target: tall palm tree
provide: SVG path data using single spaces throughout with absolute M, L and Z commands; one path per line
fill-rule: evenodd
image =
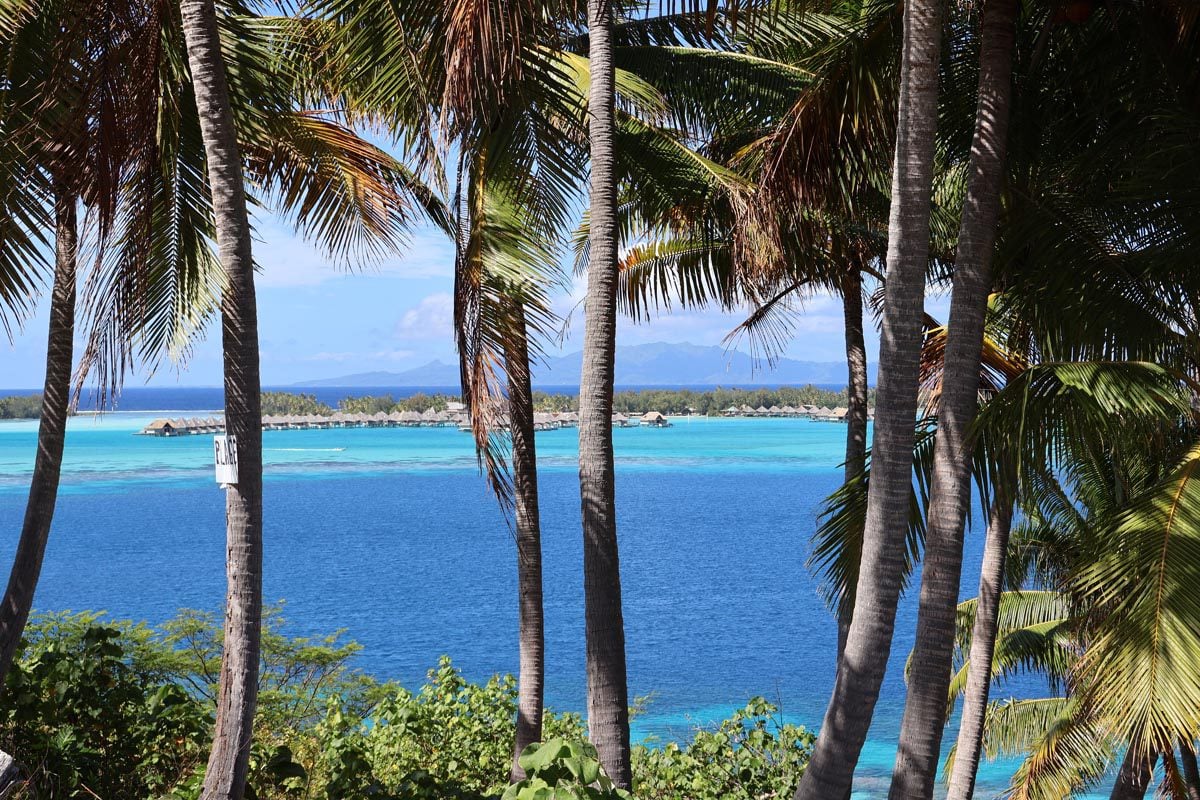
M 76 297 L 76 275 L 78 248 L 77 196 L 60 184 L 55 196 L 55 263 L 51 302 L 45 377 L 34 470 L 22 529 L 0 612 L 0 678 L 8 674 L 31 609 L 55 507 L 70 401 Z
M 544 336 L 553 317 L 545 291 L 557 272 L 556 251 L 532 214 L 519 202 L 520 190 L 506 187 L 502 177 L 489 172 L 491 148 L 481 141 L 472 147 L 474 155 L 463 179 L 456 261 L 456 336 L 459 350 L 464 396 L 468 402 L 479 457 L 504 509 L 513 513 L 517 551 L 519 631 L 519 673 L 516 733 L 511 777 L 514 782 L 525 778 L 518 757 L 530 745 L 541 740 L 545 674 L 541 536 L 531 380 L 531 360 L 540 351 L 530 335 Z M 507 392 L 504 398 L 499 397 L 497 369 L 502 365 Z
M 132 0 L 125 4 L 76 3 L 66 0 L 0 13 L 0 38 L 10 73 L 5 122 L 14 135 L 5 140 L 37 168 L 20 173 L 22 191 L 5 192 L 5 294 L 16 262 L 34 263 L 22 234 L 38 217 L 38 206 L 53 189 L 40 187 L 41 172 L 72 177 L 57 182 L 57 194 L 72 193 L 88 210 L 96 264 L 83 294 L 87 344 L 75 375 L 78 383 L 95 374 L 104 396 L 137 361 L 154 367 L 165 356 L 184 360 L 190 343 L 213 310 L 224 283 L 210 250 L 211 208 L 203 183 L 204 155 L 183 56 L 178 11 L 169 0 Z M 235 85 L 240 113 L 254 117 L 242 145 L 248 170 L 277 211 L 293 215 L 297 226 L 337 257 L 355 247 L 369 255 L 398 248 L 415 204 L 435 219 L 440 212 L 436 198 L 403 166 L 332 120 L 294 110 L 296 92 L 281 70 L 269 76 L 244 68 Z M 38 450 L 29 508 L 0 619 L 0 665 L 7 669 L 29 613 L 53 512 L 62 452 L 49 438 Z M 288 20 L 260 20 L 253 33 L 241 28 L 235 45 L 244 64 L 285 66 L 261 45 L 264 28 L 288 26 Z M 45 391 L 42 417 L 49 427 L 67 415 L 71 392 Z M 73 356 L 71 337 L 58 328 L 50 338 L 69 378 Z M 4 159 L 4 176 L 12 180 L 15 161 Z M 70 99 L 59 107 L 47 101 L 60 94 Z M 51 299 L 68 297 L 59 284 Z M 60 53 L 47 67 L 45 52 Z M 56 325 L 66 316 L 51 314 Z
M 611 0 L 587 0 L 589 70 L 591 79 L 588 101 L 588 133 L 590 157 L 589 223 L 589 257 L 579 408 L 579 472 L 583 531 L 583 555 L 589 735 L 603 767 L 618 788 L 629 789 L 632 783 L 626 659 L 615 498 L 615 471 L 611 421 L 616 343 L 618 264 L 615 77 L 613 38 L 615 3 Z
M 146 117 L 137 110 L 147 88 L 138 55 L 150 30 L 136 9 L 111 9 L 64 1 L 38 8 L 17 6 L 4 15 L 0 28 L 9 92 L 6 120 L 9 142 L 32 167 L 25 170 L 26 185 L 6 193 L 4 211 L 14 220 L 6 226 L 6 242 L 28 266 L 28 254 L 21 251 L 18 219 L 30 224 L 30 203 L 39 204 L 45 200 L 39 172 L 48 177 L 55 250 L 45 377 L 33 475 L 17 549 L 0 609 L 0 687 L 11 665 L 30 612 L 53 519 L 71 398 L 79 252 L 78 205 L 88 204 L 100 248 L 111 237 L 116 204 L 116 190 L 146 131 Z M 46 52 L 57 54 L 47 61 Z
M 244 794 L 257 697 L 262 603 L 262 444 L 259 348 L 250 227 L 240 153 L 213 0 L 181 0 L 180 9 L 205 152 L 218 251 L 227 278 L 221 304 L 226 426 L 229 435 L 236 443 L 237 481 L 226 488 L 227 548 L 227 593 L 216 725 L 202 793 L 204 800 L 239 800 Z
M 978 406 L 978 391 L 985 318 L 992 286 L 991 267 L 999 217 L 1011 100 L 1017 0 L 985 0 L 980 15 L 981 40 L 978 105 L 956 261 L 938 419 L 916 638 L 916 642 L 890 795 L 891 800 L 932 800 L 940 752 L 962 564 L 964 525 L 971 500 L 970 472 L 973 448 L 971 431 Z M 1010 511 L 1001 497 L 995 521 L 997 538 L 1001 536 Z M 995 593 L 981 592 L 981 625 L 994 609 Z M 994 588 L 1001 562 L 998 553 L 993 556 Z M 961 799 L 970 796 L 969 787 L 960 786 Z
M 513 310 L 513 336 L 505 351 L 505 370 L 508 381 L 517 540 L 520 643 L 518 704 L 514 762 L 511 777 L 515 782 L 525 777 L 517 758 L 530 744 L 541 741 L 544 694 L 544 621 L 540 522 L 528 337 L 524 308 L 518 303 Z
M 822 800 L 845 797 L 850 790 L 855 766 L 865 740 L 884 675 L 895 622 L 895 610 L 903 574 L 903 528 L 895 522 L 907 517 L 911 483 L 911 462 L 925 271 L 929 254 L 930 198 L 933 180 L 934 137 L 937 120 L 938 65 L 941 41 L 941 2 L 906 2 L 904 12 L 905 24 L 887 262 L 887 281 L 878 370 L 873 466 L 855 608 L 831 700 L 809 765 L 796 792 L 796 800 Z

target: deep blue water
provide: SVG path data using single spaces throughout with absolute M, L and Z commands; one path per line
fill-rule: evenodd
M 787 720 L 815 727 L 822 717 L 833 677 L 836 628 L 805 565 L 821 502 L 840 482 L 844 426 L 803 420 L 682 420 L 667 430 L 616 430 L 618 512 L 631 695 L 653 695 L 647 714 L 637 721 L 636 737 L 686 738 L 691 727 L 721 718 L 755 694 L 779 703 Z M 265 436 L 265 596 L 283 603 L 295 633 L 325 633 L 341 627 L 363 646 L 359 667 L 415 685 L 445 652 L 474 679 L 517 669 L 515 547 L 511 534 L 475 467 L 470 437 L 450 428 L 268 432 Z M 118 617 L 162 623 L 183 607 L 220 611 L 224 590 L 223 493 L 213 484 L 210 439 L 201 436 L 164 439 L 131 435 L 153 415 L 121 414 L 71 420 L 62 492 L 36 605 L 40 610 L 103 609 Z M 558 709 L 582 710 L 585 695 L 580 530 L 575 430 L 539 433 L 546 606 L 547 701 Z M 875 797 L 890 771 L 903 700 L 902 666 L 913 639 L 915 596 L 901 602 L 890 670 L 860 767 L 859 798 Z M 0 560 L 12 557 L 34 448 L 34 422 L 0 422 L 0 531 Z M 973 595 L 982 541 L 971 535 L 963 596 Z M 1009 765 L 984 767 L 981 798 L 1003 787 Z

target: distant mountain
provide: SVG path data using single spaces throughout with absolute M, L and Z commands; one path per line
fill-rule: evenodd
M 798 384 L 846 384 L 846 365 L 842 362 L 820 362 L 780 359 L 772 368 L 761 362 L 756 366 L 752 357 L 739 351 L 726 351 L 723 347 L 686 344 L 652 343 L 641 345 L 619 347 L 617 351 L 615 381 L 617 386 L 670 386 L 674 387 L 708 385 L 740 386 Z M 435 360 L 421 366 L 401 372 L 369 372 L 301 382 L 297 386 L 320 387 L 370 387 L 457 386 L 459 381 L 458 366 Z M 568 386 L 579 384 L 582 354 L 577 352 L 547 359 L 534 370 L 534 384 L 542 386 Z

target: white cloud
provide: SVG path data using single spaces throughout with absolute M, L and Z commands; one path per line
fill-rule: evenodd
M 453 247 L 443 234 L 431 229 L 422 229 L 414 235 L 402 254 L 377 263 L 336 264 L 315 247 L 281 223 L 270 222 L 258 225 L 259 240 L 255 242 L 254 255 L 262 270 L 257 277 L 257 285 L 268 288 L 314 286 L 332 280 L 347 279 L 358 274 L 377 275 L 407 279 L 416 278 L 451 277 L 453 273 Z
M 440 339 L 448 341 L 453 333 L 453 299 L 450 293 L 442 292 L 426 296 L 414 307 L 406 311 L 396 324 L 395 333 L 398 339 Z

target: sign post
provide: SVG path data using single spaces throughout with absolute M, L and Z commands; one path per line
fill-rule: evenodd
M 236 437 L 231 435 L 216 435 L 214 439 L 215 478 L 217 483 L 223 488 L 228 489 L 238 483 L 238 461 Z

